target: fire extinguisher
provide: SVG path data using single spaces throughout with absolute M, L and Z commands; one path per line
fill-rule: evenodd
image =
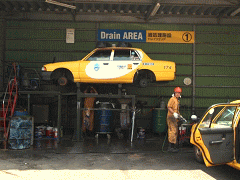
M 54 139 L 57 139 L 58 137 L 58 128 L 54 128 Z

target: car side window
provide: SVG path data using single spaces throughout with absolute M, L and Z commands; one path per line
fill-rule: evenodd
M 88 58 L 87 61 L 110 61 L 111 51 L 112 50 L 99 50 L 97 51 Z
M 131 61 L 132 60 L 130 50 L 120 50 L 116 49 L 114 52 L 114 56 L 113 60 L 116 61 Z
M 214 107 L 212 107 L 208 112 L 202 121 L 199 127 L 202 128 L 209 128 L 212 121 L 216 116 L 223 108 L 223 106 L 219 107 L 212 108 Z
M 219 107 L 212 108 L 210 109 L 204 118 L 199 127 L 202 128 L 209 128 L 209 127 L 213 128 L 217 128 L 232 127 L 232 122 L 236 108 L 236 106 L 217 106 Z
M 232 127 L 232 122 L 236 108 L 236 106 L 226 106 L 228 107 L 224 107 L 224 108 L 219 114 L 216 118 L 217 119 L 214 119 L 213 123 L 216 123 L 214 124 L 225 126 Z
M 131 57 L 131 59 L 135 61 L 139 61 L 140 59 L 137 52 L 133 50 L 130 51 Z

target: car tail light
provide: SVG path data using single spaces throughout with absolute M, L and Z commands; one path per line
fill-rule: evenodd
M 42 69 L 42 71 L 46 71 L 46 67 L 43 66 Z

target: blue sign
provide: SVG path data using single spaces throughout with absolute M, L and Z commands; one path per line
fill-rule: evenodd
M 99 30 L 98 31 L 98 41 L 116 41 L 133 42 L 146 42 L 146 30 L 123 30 L 105 29 L 101 29 Z

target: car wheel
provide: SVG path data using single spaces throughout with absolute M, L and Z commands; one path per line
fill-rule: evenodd
M 194 146 L 194 152 L 196 160 L 200 163 L 204 163 L 204 162 L 203 158 L 202 153 L 198 147 L 196 146 Z
M 57 81 L 60 86 L 64 86 L 67 85 L 68 81 L 68 79 L 64 76 L 61 77 L 57 79 L 59 80 Z
M 148 79 L 146 78 L 142 78 L 144 79 L 140 79 L 139 83 L 140 87 L 144 88 L 148 86 Z

